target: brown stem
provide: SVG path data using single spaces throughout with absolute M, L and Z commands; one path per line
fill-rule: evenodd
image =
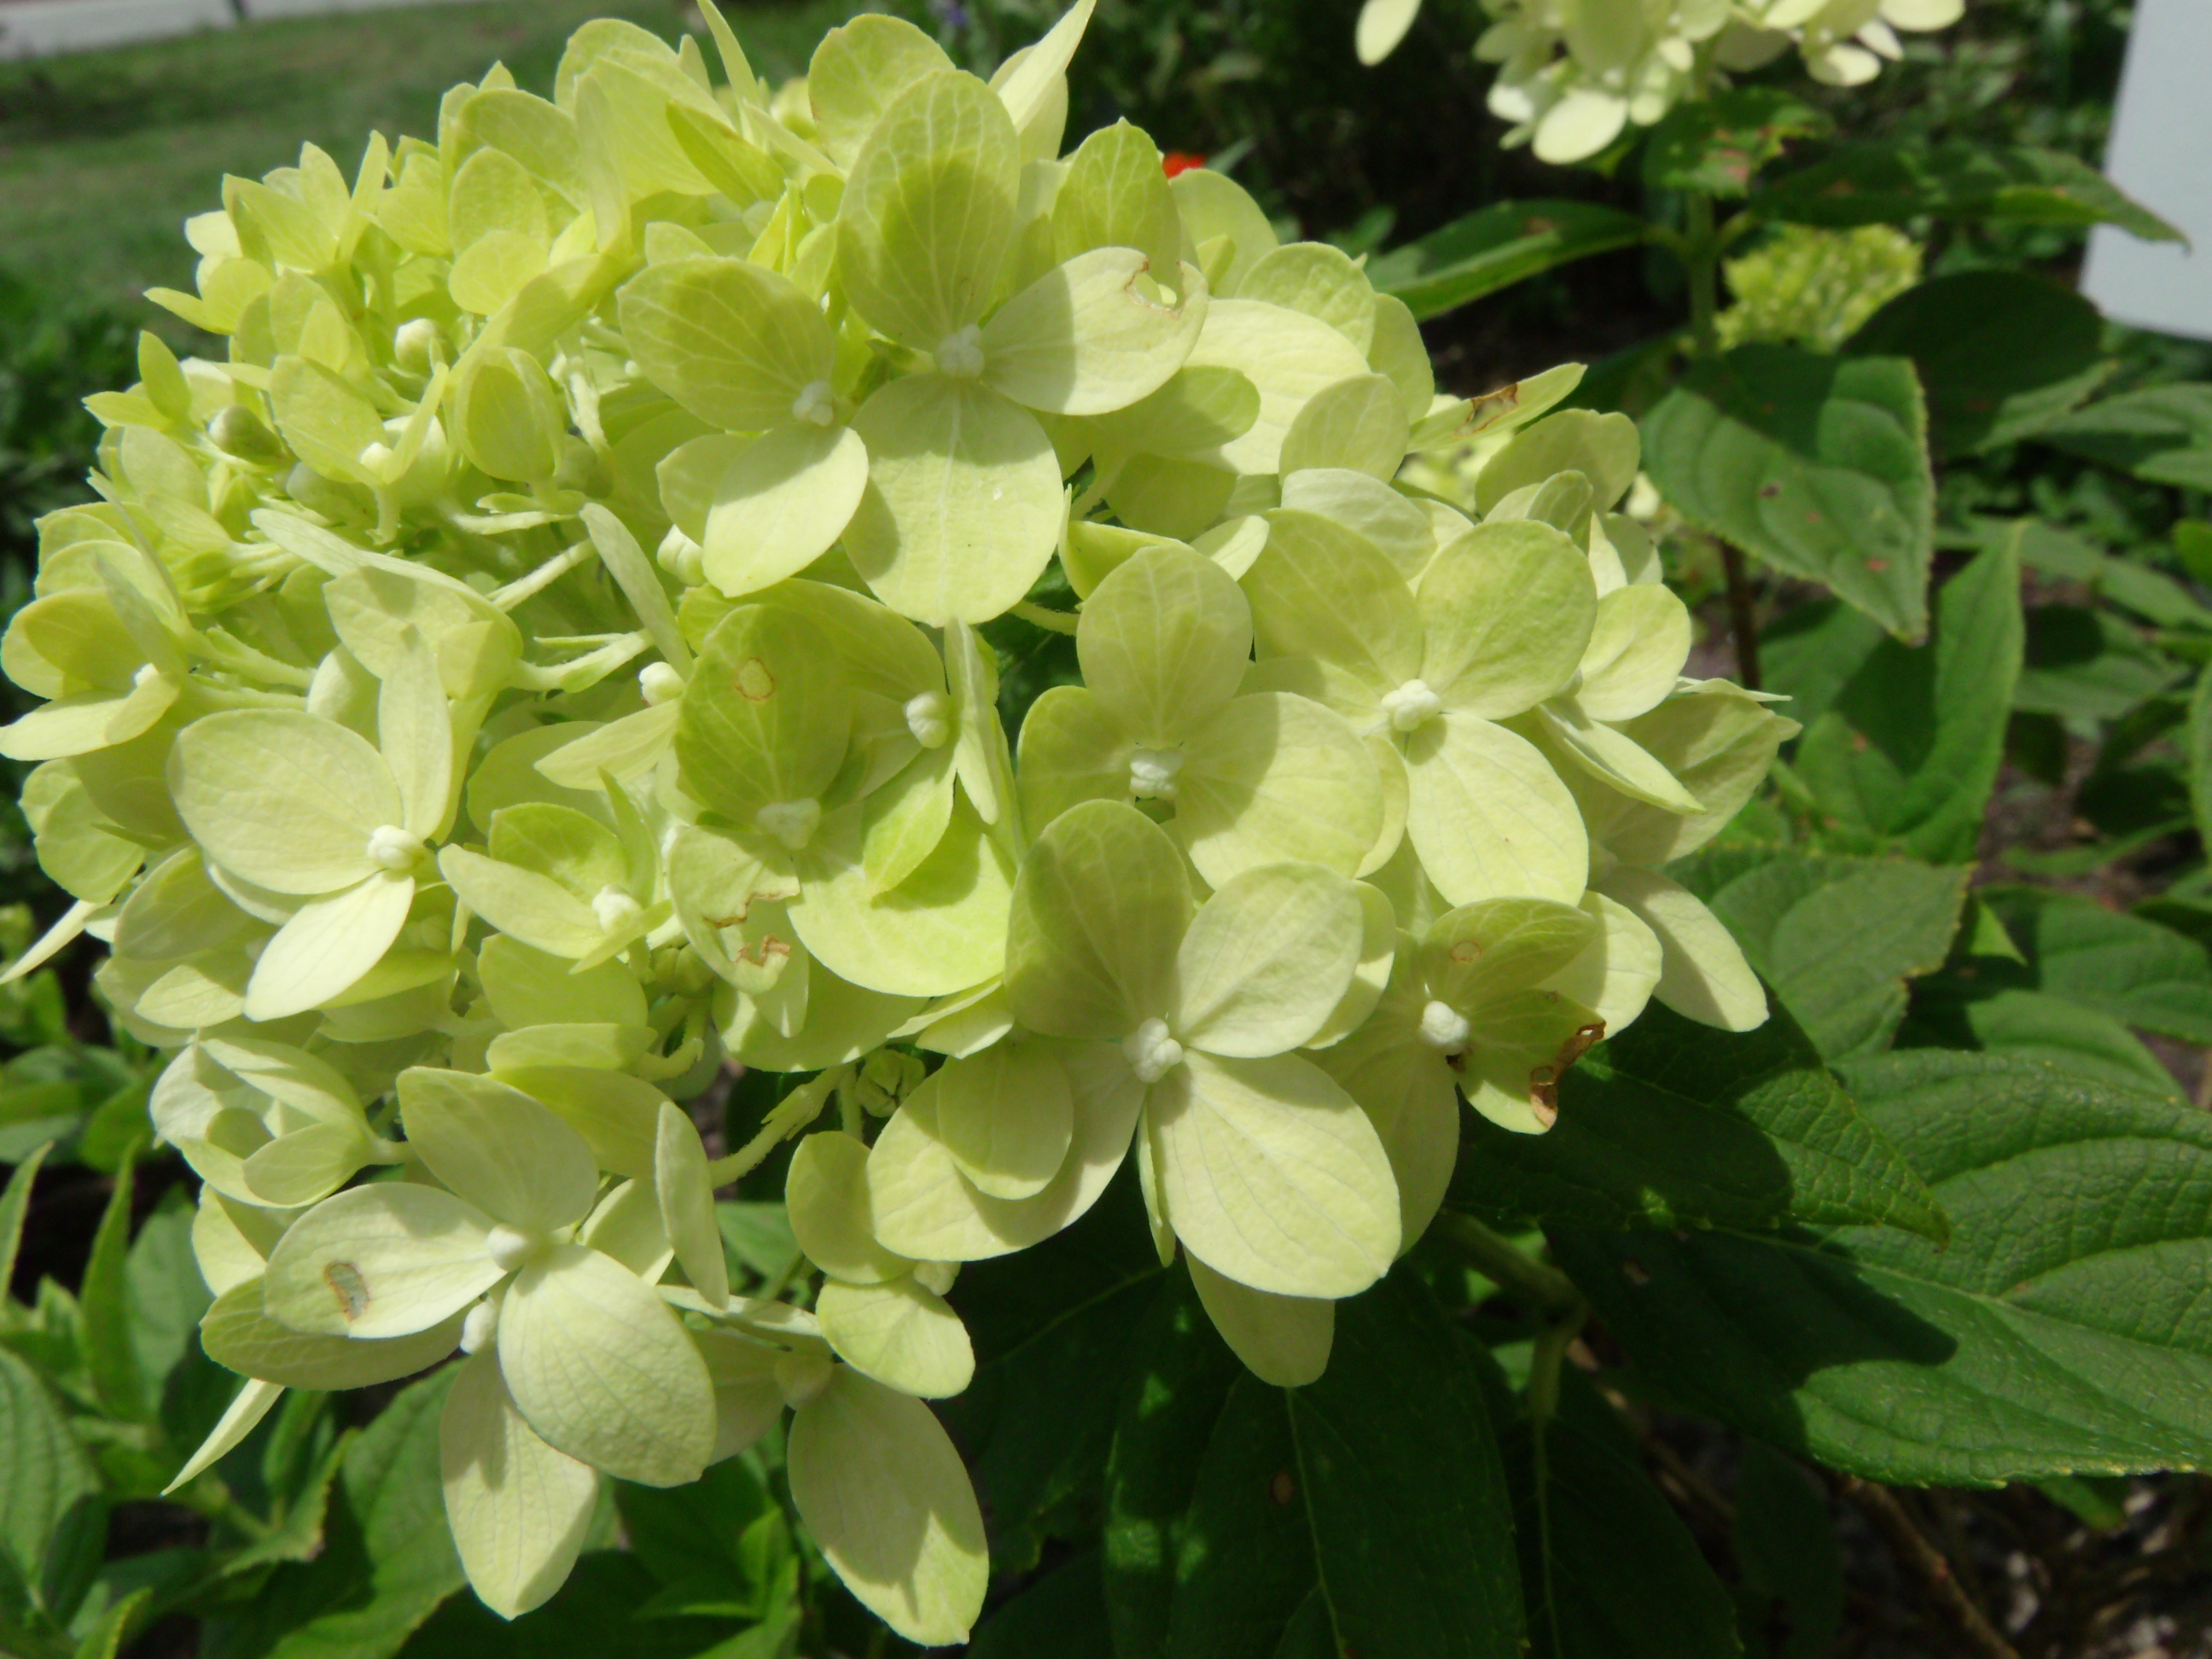
M 1720 550 L 1725 574 L 1731 629 L 1736 654 L 1739 682 L 1747 690 L 1763 690 L 1755 599 L 1744 554 L 1732 544 L 1722 542 Z
M 1948 1559 L 1925 1538 L 1899 1500 L 1885 1486 L 1847 1476 L 1839 1483 L 1843 1495 L 1862 1510 L 1882 1534 L 1899 1560 L 1922 1577 L 1929 1593 L 1984 1659 L 2021 1659 L 2016 1650 L 1960 1586 Z

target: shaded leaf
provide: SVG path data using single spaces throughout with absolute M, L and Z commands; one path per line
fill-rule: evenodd
M 1494 204 L 1370 261 L 1365 272 L 1377 291 L 1401 298 L 1419 319 L 1434 317 L 1565 263 L 1642 242 L 1649 231 L 1638 216 L 1590 204 L 1558 199 Z
M 2086 228 L 2100 223 L 2118 226 L 2146 240 L 2180 240 L 2182 233 L 2118 190 L 2089 165 L 2071 155 L 2027 146 L 1992 147 L 1961 141 L 1934 144 L 1891 139 L 1842 145 L 1827 161 L 1772 181 L 1757 198 L 1759 212 L 1784 222 L 1838 227 L 1905 222 L 1924 216 Z
M 1911 363 L 1900 357 L 1831 358 L 1784 346 L 1751 344 L 1699 364 L 1643 421 L 1644 464 L 1664 496 L 1700 528 L 1737 544 L 1787 574 L 1821 582 L 1900 637 L 1917 637 L 1927 628 L 1926 589 L 1933 546 L 1933 487 L 1926 449 L 1927 416 Z

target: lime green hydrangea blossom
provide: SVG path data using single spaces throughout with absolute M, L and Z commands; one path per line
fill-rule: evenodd
M 1202 168 L 1168 179 L 1150 138 L 1123 124 L 1060 150 L 1082 5 L 986 82 L 894 19 L 861 16 L 825 40 L 801 88 L 764 88 L 710 7 L 714 56 L 610 20 L 579 30 L 543 98 L 496 70 L 447 98 L 434 136 L 372 143 L 351 177 L 313 148 L 191 222 L 196 290 L 156 297 L 225 344 L 204 361 L 145 347 L 137 387 L 100 396 L 100 501 L 44 520 L 38 584 L 0 659 L 46 705 L 9 731 L 40 860 L 75 902 L 14 975 L 88 931 L 111 945 L 99 981 L 123 1027 L 173 1056 L 151 1101 L 155 1126 L 203 1177 L 194 1246 L 216 1298 L 202 1340 L 243 1385 L 180 1481 L 234 1449 L 286 1389 L 366 1386 L 462 1356 L 441 1431 L 447 1513 L 471 1583 L 503 1616 L 542 1604 L 570 1571 L 606 1475 L 677 1483 L 751 1443 L 787 1410 L 790 1492 L 831 1568 L 903 1638 L 936 1646 L 965 1639 L 989 1573 L 976 1496 L 931 1406 L 971 1379 L 957 1264 L 1016 1254 L 1079 1222 L 1132 1159 L 1161 1247 L 1255 1373 L 1294 1386 L 1327 1366 L 1338 1299 L 1369 1286 L 1428 1224 L 1455 1153 L 1461 1103 L 1535 1133 L 1579 1048 L 1662 999 L 1715 1024 L 1755 1024 L 1764 999 L 1719 925 L 1657 871 L 1741 805 L 1788 726 L 1734 689 L 1681 680 L 1687 627 L 1636 523 L 1611 510 L 1636 475 L 1632 428 L 1554 407 L 1580 372 L 1569 365 L 1478 404 L 1438 394 L 1410 313 L 1336 249 L 1285 243 L 1238 185 Z M 750 1282 L 723 1253 L 712 1195 L 797 1135 L 784 1196 L 805 1260 L 785 1280 Z M 1001 722 L 997 653 L 1008 617 L 1073 634 L 1081 675 Z M 687 1109 L 735 1064 L 799 1079 L 735 1152 L 713 1158 Z

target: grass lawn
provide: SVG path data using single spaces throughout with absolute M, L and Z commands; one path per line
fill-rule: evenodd
M 497 0 L 280 21 L 101 52 L 0 65 L 0 265 L 45 288 L 86 296 L 129 298 L 147 286 L 188 287 L 194 258 L 180 234 L 185 217 L 217 206 L 225 173 L 253 176 L 295 160 L 303 140 L 322 145 L 350 174 L 370 130 L 431 137 L 442 91 L 503 60 L 524 88 L 548 94 L 563 40 L 580 22 L 596 15 L 623 15 L 671 40 L 699 21 L 690 0 Z M 777 80 L 800 71 L 823 30 L 859 9 L 853 0 L 802 0 L 730 10 L 757 71 Z

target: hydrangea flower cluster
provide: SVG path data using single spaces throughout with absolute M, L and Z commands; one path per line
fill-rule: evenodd
M 968 1474 L 927 1401 L 964 1388 L 974 1358 L 946 1293 L 963 1263 L 1018 1251 L 1073 1223 L 1132 1159 L 1164 1261 L 1182 1252 L 1223 1334 L 1261 1376 L 1296 1384 L 1326 1365 L 1334 1303 L 1376 1280 L 1437 1210 L 1457 1152 L 1460 1099 L 1512 1131 L 1548 1127 L 1562 1070 L 1651 998 L 1730 1030 L 1765 1018 L 1764 994 L 1721 925 L 1659 867 L 1717 832 L 1794 727 L 1732 685 L 1682 678 L 1692 626 L 1621 499 L 1637 470 L 1626 419 L 1552 409 L 1575 369 L 1471 404 L 1437 394 L 1412 316 L 1330 246 L 1284 245 L 1240 188 L 1116 125 L 1060 155 L 1066 67 L 1090 0 L 984 82 L 905 23 L 870 15 L 829 34 L 802 87 L 769 93 L 709 5 L 722 71 L 620 21 L 580 30 L 545 100 L 497 70 L 447 95 L 434 141 L 374 139 L 351 180 L 315 148 L 191 222 L 198 291 L 156 295 L 229 351 L 181 363 L 149 334 L 137 386 L 100 397 L 100 501 L 44 520 L 39 579 L 0 659 L 46 704 L 5 730 L 42 864 L 76 902 L 15 973 L 87 932 L 111 945 L 98 981 L 121 1023 L 173 1056 L 151 1099 L 157 1129 L 198 1171 L 207 1352 L 249 1380 L 179 1482 L 234 1448 L 284 1389 L 360 1387 L 465 1355 L 442 1421 L 447 1513 L 477 1593 L 509 1617 L 544 1601 L 571 1569 L 604 1475 L 673 1486 L 789 1419 L 790 1491 L 829 1561 L 861 1601 L 917 1643 L 962 1640 L 982 1601 L 988 1552 Z M 836 1107 L 791 1156 L 785 1197 L 810 1270 L 800 1285 L 732 1286 L 713 1194 Z M 1038 697 L 1008 743 L 987 625 L 1012 611 L 1073 633 L 1083 680 Z M 738 1066 L 802 1076 L 746 1146 L 715 1158 L 684 1107 Z M 1407 457 L 1481 434 L 1492 448 L 1468 514 L 1392 484 Z M 1080 611 L 1041 608 L 1056 563 Z
M 1499 66 L 1487 100 L 1493 114 L 1512 125 L 1506 145 L 1531 143 L 1537 157 L 1557 165 L 1578 161 L 1607 149 L 1630 123 L 1650 127 L 1693 91 L 1700 70 L 1744 72 L 1761 67 L 1794 47 L 1814 79 L 1836 86 L 1863 85 L 1903 54 L 1896 32 L 1928 32 L 1950 27 L 1963 15 L 1965 0 L 1481 0 L 1492 21 L 1475 44 L 1476 58 Z M 1366 0 L 1358 25 L 1357 46 L 1363 62 L 1377 63 L 1395 48 L 1418 15 L 1420 0 Z

